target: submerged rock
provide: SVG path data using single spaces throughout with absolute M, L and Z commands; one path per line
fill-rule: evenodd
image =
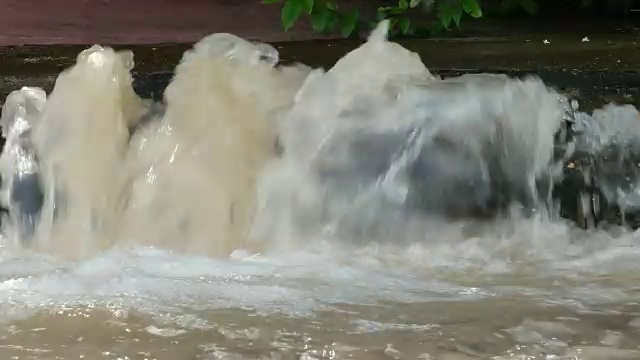
M 438 81 L 408 82 L 398 88 L 388 87 L 389 97 L 379 100 L 366 94 L 354 100 L 338 115 L 339 119 L 328 134 L 312 147 L 319 149 L 309 160 L 313 177 L 329 191 L 342 194 L 346 197 L 375 196 L 389 207 L 397 207 L 400 211 L 450 217 L 494 216 L 516 201 L 530 208 L 535 208 L 550 190 L 555 163 L 563 160 L 554 147 L 554 136 L 564 128 L 564 111 L 556 94 L 535 78 L 519 80 L 500 75 L 482 74 L 464 76 Z M 296 143 L 287 150 L 296 153 Z
M 562 181 L 555 186 L 554 193 L 560 204 L 562 216 L 576 221 L 582 227 L 592 227 L 601 222 L 624 224 L 634 228 L 640 227 L 640 149 L 640 115 L 634 106 L 610 104 L 590 115 L 576 111 L 570 125 L 573 132 L 573 146 L 575 150 L 564 165 Z

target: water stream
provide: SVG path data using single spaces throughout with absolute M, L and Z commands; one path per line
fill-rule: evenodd
M 486 73 L 439 80 L 431 74 L 417 55 L 386 39 L 387 24 L 383 21 L 364 44 L 327 69 L 313 69 L 302 64 L 279 66 L 277 50 L 265 44 L 252 43 L 226 33 L 207 36 L 183 56 L 161 104 L 140 98 L 132 89 L 133 53 L 95 45 L 80 54 L 75 65 L 61 73 L 51 94 L 29 87 L 16 90 L 6 100 L 0 121 L 6 144 L 0 159 L 1 201 L 6 209 L 0 253 L 0 352 L 2 359 L 229 359 L 547 359 L 562 360 L 640 359 L 640 237 L 627 227 L 601 223 L 586 229 L 560 217 L 552 191 L 577 151 L 605 159 L 597 169 L 597 185 L 608 202 L 630 211 L 640 205 L 635 159 L 640 151 L 640 127 L 636 108 L 612 104 L 589 115 L 535 77 L 516 79 Z M 585 200 L 583 214 L 601 211 L 597 205 Z M 567 141 L 568 126 L 578 135 Z

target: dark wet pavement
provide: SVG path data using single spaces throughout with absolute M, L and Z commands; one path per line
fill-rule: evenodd
M 622 34 L 600 33 L 594 35 L 573 33 L 569 35 L 524 35 L 497 37 L 484 37 L 412 39 L 398 41 L 405 47 L 418 53 L 427 66 L 435 73 L 446 76 L 477 72 L 495 72 L 518 76 L 536 74 L 549 84 L 582 99 L 599 104 L 609 101 L 639 104 L 640 82 L 640 35 L 631 32 Z M 58 45 L 50 46 L 0 47 L 0 98 L 4 99 L 10 91 L 25 85 L 40 86 L 50 91 L 59 72 L 74 63 L 77 54 L 87 46 Z M 190 44 L 152 46 L 140 45 L 114 47 L 134 50 L 136 66 L 134 70 L 136 89 L 144 96 L 160 99 L 163 90 L 170 78 L 172 70 Z M 280 50 L 282 62 L 301 62 L 314 67 L 329 67 L 347 52 L 361 44 L 359 40 L 314 40 L 307 41 L 272 43 Z

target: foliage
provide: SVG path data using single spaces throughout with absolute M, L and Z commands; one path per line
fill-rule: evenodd
M 335 27 L 339 26 L 343 36 L 347 37 L 352 34 L 358 25 L 359 15 L 358 9 L 353 9 L 347 12 L 343 12 L 338 9 L 338 5 L 335 1 L 323 0 L 263 0 L 263 3 L 268 4 L 279 3 L 284 2 L 281 11 L 281 22 L 284 30 L 288 31 L 304 13 L 311 18 L 311 24 L 314 31 L 320 33 L 328 33 L 334 31 Z
M 393 6 L 381 6 L 377 8 L 376 21 L 368 24 L 372 25 L 384 19 L 389 19 L 392 34 L 399 32 L 405 35 L 412 34 L 416 31 L 409 15 L 421 9 L 435 11 L 437 21 L 433 24 L 432 31 L 448 30 L 454 25 L 459 28 L 463 16 L 468 16 L 472 18 L 479 18 L 483 16 L 480 0 L 393 0 Z M 331 33 L 338 27 L 343 36 L 347 37 L 356 31 L 361 22 L 360 11 L 356 8 L 345 11 L 339 9 L 338 0 L 261 0 L 265 4 L 282 3 L 281 14 L 282 28 L 288 32 L 303 15 L 309 16 L 313 30 L 319 33 Z M 516 7 L 521 8 L 531 14 L 537 13 L 537 0 L 500 0 L 500 4 L 503 10 L 507 11 Z

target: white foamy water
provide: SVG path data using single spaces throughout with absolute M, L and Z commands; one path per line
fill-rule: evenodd
M 558 217 L 547 200 L 545 182 L 558 180 L 553 136 L 561 129 L 567 113 L 561 97 L 536 78 L 517 79 L 485 74 L 440 80 L 431 75 L 416 54 L 386 40 L 386 23 L 382 23 L 369 40 L 328 70 L 277 66 L 278 53 L 266 44 L 254 44 L 228 34 L 212 34 L 186 53 L 165 93 L 165 104 L 152 104 L 134 94 L 131 84 L 132 54 L 95 46 L 80 54 L 76 65 L 62 73 L 51 95 L 29 87 L 14 92 L 6 102 L 1 121 L 7 143 L 1 159 L 3 203 L 9 209 L 0 256 L 0 356 L 9 359 L 640 359 L 640 274 L 637 233 L 615 225 L 586 230 Z M 619 141 L 637 142 L 632 121 L 636 109 L 611 106 L 593 116 L 577 112 L 576 125 L 583 133 L 575 149 L 598 154 Z M 609 201 L 632 205 L 635 181 L 610 176 L 603 179 Z M 42 196 L 33 195 L 41 182 Z

